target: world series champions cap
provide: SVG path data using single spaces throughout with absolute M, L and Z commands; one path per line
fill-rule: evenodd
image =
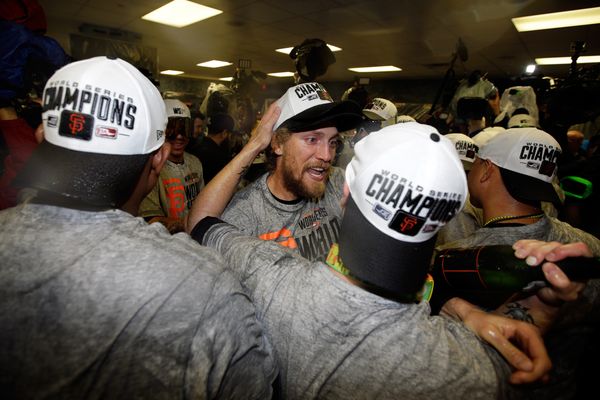
M 395 118 L 397 114 L 397 109 L 395 105 L 390 101 L 386 99 L 382 98 L 375 98 L 371 101 L 363 108 L 362 113 L 368 118 L 373 120 L 382 121 L 386 121 L 390 119 Z
M 557 171 L 557 161 L 562 152 L 560 145 L 551 135 L 537 128 L 511 128 L 500 132 L 481 147 L 479 152 L 478 157 L 492 162 L 499 167 L 503 182 L 511 196 L 519 200 L 534 201 L 546 201 L 560 204 L 560 200 L 552 183 Z
M 358 105 L 351 101 L 334 102 L 325 88 L 320 83 L 310 82 L 297 85 L 289 88 L 283 96 L 277 100 L 281 113 L 273 128 L 274 130 L 284 126 L 292 132 L 303 132 L 327 126 L 335 126 L 339 132 L 352 129 L 362 121 L 361 111 Z
M 121 59 L 112 59 L 102 56 L 71 63 L 60 69 L 48 80 L 43 93 L 43 114 L 44 136 L 47 141 L 57 146 L 81 152 L 118 155 L 148 154 L 160 147 L 164 141 L 164 131 L 167 119 L 164 102 L 157 88 L 132 65 Z
M 164 130 L 168 121 L 164 102 L 157 88 L 135 67 L 121 59 L 100 56 L 71 63 L 56 71 L 47 82 L 43 94 L 43 114 L 44 140 L 37 146 L 13 183 L 18 187 L 31 187 L 73 198 L 86 198 L 90 204 L 104 205 L 116 199 L 123 199 L 131 189 L 131 182 L 138 178 L 149 154 L 161 147 L 165 140 Z
M 191 118 L 191 115 L 189 109 L 186 104 L 181 101 L 177 99 L 165 99 L 164 101 L 168 118 L 174 118 L 178 117 L 183 118 Z
M 475 159 L 479 148 L 473 139 L 464 134 L 460 133 L 450 133 L 445 135 L 454 145 L 458 155 L 466 171 L 470 170 Z
M 340 257 L 353 276 L 365 282 L 391 292 L 401 294 L 415 294 L 422 286 L 428 271 L 438 230 L 463 208 L 467 194 L 466 174 L 452 142 L 438 133 L 433 127 L 415 122 L 409 122 L 389 126 L 371 134 L 356 144 L 354 157 L 346 168 L 345 175 L 350 194 L 342 220 L 340 232 Z

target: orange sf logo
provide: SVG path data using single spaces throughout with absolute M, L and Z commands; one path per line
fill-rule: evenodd
M 416 224 L 417 222 L 416 218 L 412 217 L 405 217 L 402 222 L 400 226 L 401 231 L 405 232 L 404 231 L 412 229 Z
M 72 114 L 71 113 L 69 121 L 70 119 L 69 127 L 72 134 L 74 135 L 83 130 L 85 124 L 85 120 L 82 114 Z

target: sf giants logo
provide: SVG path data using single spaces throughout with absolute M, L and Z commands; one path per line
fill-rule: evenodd
M 85 126 L 85 119 L 83 115 L 74 113 L 70 115 L 69 120 L 69 128 L 72 135 L 75 135 L 83 131 L 83 130 Z
M 415 226 L 418 222 L 416 218 L 413 216 L 405 216 L 400 223 L 399 227 L 401 232 L 411 231 Z
M 78 113 L 67 110 L 63 110 L 60 115 L 60 120 L 58 134 L 65 137 L 91 141 L 94 124 L 94 117 L 88 114 Z
M 417 235 L 420 231 L 426 220 L 425 218 L 421 218 L 402 211 L 403 210 L 398 210 L 392 219 L 388 226 L 392 229 L 398 232 L 408 236 L 413 236 Z
M 171 178 L 163 180 L 163 184 L 166 192 L 168 216 L 174 218 L 182 218 L 185 213 L 185 192 L 183 184 L 179 178 Z

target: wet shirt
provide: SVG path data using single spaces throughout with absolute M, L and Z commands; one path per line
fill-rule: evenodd
M 273 196 L 269 190 L 266 182 L 268 174 L 263 175 L 235 195 L 222 215 L 222 219 L 234 225 L 247 234 L 275 242 L 298 253 L 309 260 L 319 260 L 324 261 L 332 244 L 337 242 L 341 220 L 341 211 L 340 202 L 342 197 L 344 177 L 341 169 L 333 167 L 326 186 L 325 194 L 319 199 L 303 199 L 292 204 L 280 201 Z

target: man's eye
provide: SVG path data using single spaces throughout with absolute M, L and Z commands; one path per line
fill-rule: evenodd
M 307 137 L 305 140 L 306 142 L 310 144 L 314 144 L 318 142 L 318 139 L 314 137 Z

